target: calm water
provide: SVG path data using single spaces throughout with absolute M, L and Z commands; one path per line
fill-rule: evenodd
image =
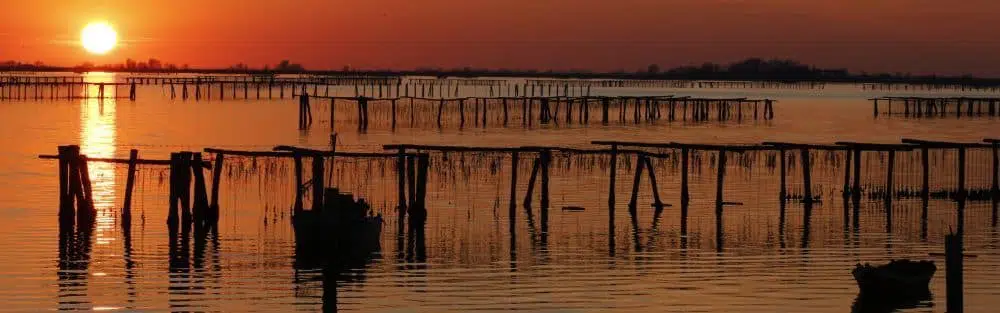
M 517 209 L 513 247 L 508 222 L 510 160 L 498 154 L 432 154 L 426 232 L 426 261 L 398 249 L 395 222 L 388 221 L 382 235 L 381 253 L 365 268 L 346 273 L 337 288 L 338 307 L 343 310 L 425 312 L 517 309 L 530 311 L 849 312 L 858 290 L 849 272 L 856 262 L 878 262 L 904 257 L 936 260 L 942 270 L 943 258 L 927 255 L 943 251 L 943 235 L 956 225 L 954 202 L 931 200 L 926 224 L 922 223 L 920 200 L 895 201 L 889 222 L 881 201 L 863 201 L 858 228 L 847 226 L 839 195 L 843 174 L 833 155 L 817 154 L 815 186 L 825 199 L 806 220 L 801 205 L 789 203 L 785 224 L 779 223 L 778 184 L 764 152 L 729 160 L 725 200 L 744 203 L 726 208 L 722 241 L 715 237 L 713 155 L 701 154 L 699 168 L 692 173 L 692 203 L 687 236 L 681 237 L 679 208 L 669 206 L 657 220 L 649 206 L 641 205 L 634 225 L 626 208 L 635 159 L 619 161 L 615 231 L 609 234 L 607 157 L 554 155 L 548 232 L 542 235 L 537 210 Z M 91 164 L 98 218 L 88 253 L 60 260 L 57 218 L 57 174 L 55 161 L 36 159 L 37 154 L 55 154 L 57 145 L 79 144 L 90 157 L 124 157 L 135 147 L 143 158 L 166 159 L 169 152 L 210 147 L 266 151 L 279 144 L 327 147 L 330 134 L 327 107 L 317 107 L 318 120 L 309 131 L 296 130 L 296 100 L 171 101 L 169 91 L 159 86 L 140 87 L 137 101 L 60 100 L 0 102 L 0 227 L 0 302 L 4 311 L 37 311 L 50 309 L 224 311 L 315 311 L 321 308 L 323 291 L 320 271 L 294 269 L 294 238 L 289 215 L 293 192 L 290 161 L 274 159 L 228 158 L 223 182 L 219 237 L 193 240 L 190 254 L 178 255 L 170 249 L 166 223 L 167 168 L 140 167 L 132 232 L 126 236 L 119 225 L 126 169 L 117 165 Z M 589 146 L 591 140 L 627 140 L 732 143 L 775 141 L 823 143 L 837 140 L 894 143 L 902 137 L 967 141 L 1000 135 L 997 119 L 873 119 L 867 97 L 885 93 L 864 93 L 854 86 L 829 86 L 824 90 L 594 90 L 602 95 L 663 93 L 712 97 L 769 97 L 779 100 L 774 121 L 718 124 L 561 125 L 557 126 L 423 129 L 375 127 L 362 134 L 351 121 L 352 108 L 337 109 L 340 150 L 375 151 L 387 143 L 500 146 L 527 145 Z M 999 233 L 990 224 L 990 203 L 970 202 L 965 221 L 967 254 L 965 281 L 967 311 L 992 312 L 998 304 Z M 382 214 L 391 214 L 396 199 L 394 163 L 388 161 L 337 159 L 333 176 L 336 186 L 369 199 Z M 661 196 L 670 204 L 679 203 L 679 180 L 675 160 L 659 160 L 655 164 Z M 933 298 L 906 312 L 944 312 L 944 271 L 939 270 L 932 283 Z M 865 183 L 877 184 L 883 177 L 879 154 L 866 155 Z M 531 162 L 525 157 L 519 168 L 519 202 L 523 201 Z M 948 154 L 933 163 L 941 185 L 949 185 Z M 970 171 L 970 188 L 987 183 L 989 167 L 979 166 Z M 899 174 L 899 185 L 918 186 L 916 176 Z M 789 173 L 792 191 L 802 186 L 794 167 Z M 645 184 L 638 203 L 653 202 Z M 563 206 L 586 207 L 584 212 L 562 211 Z M 985 162 L 985 154 L 971 153 L 974 162 Z M 170 260 L 175 257 L 191 258 L 182 266 Z M 92 74 L 91 80 L 108 80 L 112 77 Z M 910 162 L 914 155 L 903 154 L 899 162 Z

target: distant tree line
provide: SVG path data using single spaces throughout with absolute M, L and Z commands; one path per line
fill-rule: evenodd
M 852 73 L 843 68 L 826 69 L 808 65 L 792 60 L 751 58 L 727 64 L 706 63 L 699 65 L 680 66 L 664 70 L 657 64 L 649 64 L 646 68 L 630 72 L 623 70 L 600 72 L 582 69 L 559 71 L 543 71 L 531 69 L 490 69 L 466 67 L 447 69 L 432 67 L 419 67 L 413 70 L 362 70 L 345 66 L 338 70 L 308 70 L 302 65 L 286 59 L 272 65 L 266 64 L 259 68 L 252 68 L 243 62 L 224 68 L 208 69 L 191 68 L 186 64 L 178 65 L 151 58 L 144 61 L 129 59 L 119 64 L 96 65 L 88 62 L 72 67 L 49 66 L 41 62 L 27 63 L 12 61 L 0 62 L 0 71 L 76 71 L 149 72 L 228 73 L 255 74 L 297 74 L 363 75 L 374 76 L 409 75 L 444 77 L 478 77 L 482 76 L 507 77 L 579 78 L 584 79 L 652 79 L 675 80 L 753 80 L 786 81 L 861 82 L 898 82 L 939 84 L 1000 85 L 1000 78 L 980 78 L 969 76 L 912 75 L 907 73 Z

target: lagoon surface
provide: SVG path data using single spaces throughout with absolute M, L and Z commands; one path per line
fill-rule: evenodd
M 387 218 L 381 237 L 381 249 L 364 267 L 344 272 L 336 288 L 337 308 L 347 311 L 386 312 L 494 311 L 617 312 L 844 312 L 852 310 L 858 290 L 850 272 L 856 263 L 885 262 L 896 257 L 936 260 L 939 269 L 932 282 L 932 298 L 902 312 L 944 312 L 944 257 L 944 235 L 957 226 L 954 201 L 931 199 L 924 219 L 920 199 L 899 199 L 887 210 L 881 200 L 862 199 L 858 225 L 848 225 L 841 196 L 843 169 L 836 154 L 817 153 L 813 183 L 822 200 L 807 217 L 798 202 L 789 202 L 783 224 L 780 220 L 777 177 L 767 151 L 730 159 L 725 187 L 726 200 L 742 204 L 726 207 L 721 238 L 716 238 L 714 154 L 703 152 L 693 172 L 688 234 L 681 235 L 677 163 L 670 158 L 654 161 L 661 195 L 670 206 L 656 217 L 647 184 L 639 195 L 635 224 L 627 208 L 635 161 L 624 155 L 618 162 L 614 231 L 609 233 L 607 156 L 554 154 L 547 226 L 538 225 L 539 208 L 518 208 L 514 232 L 509 227 L 510 158 L 498 153 L 432 153 L 428 188 L 425 257 L 415 257 L 400 244 L 395 219 Z M 179 255 L 168 244 L 172 239 L 166 226 L 168 168 L 160 166 L 139 166 L 131 233 L 125 234 L 120 226 L 126 166 L 94 162 L 90 167 L 98 215 L 94 231 L 80 254 L 59 254 L 57 161 L 37 159 L 38 154 L 56 154 L 57 145 L 79 145 L 87 156 L 128 158 L 129 149 L 139 149 L 141 158 L 166 160 L 171 152 L 217 148 L 264 151 L 283 145 L 329 149 L 329 106 L 314 105 L 316 120 L 308 130 L 297 129 L 297 99 L 172 100 L 167 86 L 140 85 L 135 99 L 0 100 L 0 208 L 0 311 L 86 310 L 163 311 L 318 311 L 323 303 L 322 271 L 296 268 L 295 240 L 290 215 L 295 190 L 290 159 L 227 157 L 221 185 L 219 234 L 193 240 L 189 251 Z M 382 120 L 365 132 L 358 130 L 352 106 L 337 107 L 338 151 L 382 152 L 381 145 L 395 143 L 480 146 L 554 146 L 594 148 L 592 140 L 742 144 L 776 141 L 807 143 L 859 142 L 898 143 L 901 137 L 972 142 L 1000 135 L 996 117 L 910 119 L 872 115 L 870 97 L 890 95 L 982 95 L 959 92 L 864 91 L 857 85 L 828 84 L 822 89 L 593 88 L 594 95 L 671 95 L 715 98 L 736 97 L 776 99 L 773 121 L 611 123 L 487 126 L 410 127 L 404 122 L 393 130 Z M 966 312 L 993 312 L 999 303 L 1000 230 L 990 222 L 993 209 L 988 201 L 970 201 L 965 216 L 965 250 L 965 289 Z M 337 158 L 328 184 L 369 200 L 376 212 L 393 217 L 397 200 L 393 160 Z M 906 188 L 919 186 L 919 154 L 909 152 L 898 155 L 897 183 Z M 982 188 L 989 183 L 988 153 L 971 151 L 969 188 Z M 863 172 L 865 185 L 877 185 L 884 177 L 883 155 L 869 152 Z M 949 185 L 953 156 L 943 153 L 934 157 L 935 184 Z M 531 158 L 525 156 L 518 167 L 520 202 L 527 187 Z M 104 83 L 122 79 L 122 75 L 90 73 L 85 80 Z M 789 171 L 790 188 L 801 188 L 800 170 Z M 374 108 L 373 119 L 385 118 L 386 107 Z M 351 94 L 354 88 L 345 86 L 332 93 Z M 461 93 L 482 96 L 485 91 L 469 89 Z M 583 207 L 582 211 L 560 210 L 567 206 Z

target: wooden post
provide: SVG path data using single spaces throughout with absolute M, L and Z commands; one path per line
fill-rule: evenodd
M 542 150 L 540 154 L 541 172 L 541 191 L 540 208 L 541 230 L 541 241 L 543 246 L 547 243 L 548 223 L 549 199 L 549 171 L 551 160 L 551 151 L 547 150 Z
M 442 99 L 439 102 L 438 114 L 437 115 L 437 125 L 440 129 L 442 126 L 442 120 L 441 122 L 442 116 L 443 108 L 445 101 L 446 100 Z
M 957 228 L 959 236 L 964 235 L 964 205 L 967 197 L 966 184 L 966 147 L 959 147 L 958 150 L 958 196 L 957 194 L 959 204 L 957 212 L 958 226 Z
M 59 198 L 60 203 L 59 208 L 59 218 L 61 226 L 68 226 L 72 229 L 72 224 L 75 218 L 75 214 L 73 206 L 73 194 L 72 196 L 69 179 L 70 179 L 71 146 L 58 146 L 59 164 Z
M 893 182 L 895 157 L 895 150 L 889 150 L 888 153 L 887 167 L 885 193 L 886 191 L 885 197 L 886 203 L 890 204 L 892 199 L 894 195 L 894 186 Z M 888 210 L 892 209 L 887 207 L 887 211 Z
M 634 216 L 637 212 L 637 200 L 642 173 L 645 168 L 645 158 L 641 155 L 637 155 L 635 176 L 634 177 L 631 196 L 630 201 L 628 205 L 630 213 Z
M 82 189 L 77 189 L 78 193 L 77 201 L 77 209 L 78 227 L 90 224 L 95 216 L 96 212 L 93 202 L 92 187 L 89 173 L 88 158 L 86 155 L 78 155 L 80 156 L 76 159 L 80 182 Z
M 204 179 L 201 153 L 193 153 L 190 169 L 192 171 L 194 180 L 194 192 L 193 202 L 194 220 L 196 229 L 208 225 L 209 209 L 208 197 L 206 193 L 206 184 Z
M 295 197 L 293 211 L 296 215 L 303 211 L 303 192 L 302 188 L 303 182 L 303 168 L 302 159 L 301 155 L 297 151 L 293 155 L 294 162 L 295 188 Z
M 854 158 L 854 163 L 853 174 L 854 178 L 852 191 L 853 201 L 857 204 L 860 200 L 862 191 L 860 182 L 861 178 L 860 172 L 861 168 L 861 154 L 862 150 L 858 149 L 853 150 Z
M 391 116 L 392 114 L 391 121 L 391 128 L 394 129 L 396 128 L 396 119 L 397 103 L 396 99 L 392 99 L 391 102 Z
M 191 177 L 192 173 L 191 168 L 191 161 L 193 157 L 191 152 L 182 151 L 180 154 L 179 166 L 178 171 L 179 175 L 178 196 L 180 197 L 181 215 L 181 221 L 186 228 L 192 222 L 191 191 Z
M 504 121 L 503 125 L 506 126 L 507 126 L 508 122 L 508 109 L 507 98 L 502 98 L 501 101 L 502 101 L 503 109 L 503 119 Z
M 406 158 L 405 149 L 399 148 L 397 155 L 397 182 L 398 188 L 397 192 L 398 198 L 398 203 L 397 207 L 398 213 L 402 214 L 407 209 L 406 182 Z
M 510 227 L 513 231 L 516 220 L 516 218 L 517 176 L 519 165 L 519 155 L 517 151 L 513 151 L 511 155 L 511 175 L 510 198 L 509 210 L 508 215 Z
M 723 201 L 724 180 L 726 161 L 726 149 L 722 149 L 718 151 L 718 160 L 717 181 L 716 192 L 716 207 L 715 211 L 716 219 L 716 231 L 717 251 L 721 251 L 723 244 L 723 207 L 724 199 Z
M 844 164 L 844 177 L 843 192 L 843 196 L 846 203 L 846 200 L 849 196 L 851 192 L 850 189 L 850 181 L 851 167 L 852 155 L 851 150 L 847 149 L 849 150 L 844 150 L 845 163 Z
M 222 181 L 221 175 L 224 163 L 224 154 L 219 153 L 216 154 L 213 166 L 213 172 L 211 196 L 211 207 L 209 217 L 209 223 L 214 225 L 218 222 L 220 206 L 219 201 L 219 193 Z
M 419 221 L 416 225 L 423 225 L 423 223 L 426 218 L 426 197 L 427 179 L 429 164 L 429 159 L 427 155 L 419 155 L 417 161 L 418 165 L 417 174 L 417 178 L 418 182 L 417 187 L 417 202 L 416 206 L 418 209 L 415 214 Z M 415 224 L 411 222 L 411 227 L 415 226 Z M 411 215 L 411 220 L 415 217 Z
M 786 185 L 787 173 L 786 175 L 787 167 L 787 159 L 786 154 L 784 149 L 779 149 L 779 164 L 780 186 L 779 195 L 780 201 L 784 202 L 787 201 L 787 189 Z
M 460 129 L 462 126 L 463 128 L 465 124 L 464 105 L 464 99 L 459 99 L 459 105 L 460 125 Z
M 329 107 L 330 113 L 330 129 L 333 130 L 335 129 L 335 124 L 336 126 L 335 119 L 335 115 L 336 111 L 335 100 L 334 98 L 330 98 L 330 109 Z
M 663 206 L 659 193 L 654 168 L 650 158 L 646 157 L 645 160 L 646 160 L 645 164 L 649 175 L 651 187 L 654 199 L 654 205 L 658 211 L 662 210 Z
M 962 313 L 964 308 L 963 289 L 963 247 L 962 232 L 946 235 L 945 240 L 946 297 L 946 311 L 949 313 Z
M 169 205 L 167 222 L 169 226 L 174 227 L 178 225 L 179 221 L 178 210 L 179 212 L 179 195 L 180 163 L 180 153 L 171 153 L 170 156 L 169 185 Z
M 681 168 L 682 172 L 681 179 L 681 192 L 682 214 L 682 218 L 686 217 L 687 210 L 686 209 L 690 199 L 689 192 L 688 182 L 689 164 L 689 148 L 681 148 Z
M 992 200 L 992 225 L 996 227 L 998 220 L 998 203 L 1000 203 L 1000 144 L 993 143 L 992 148 L 992 186 L 991 190 Z
M 609 165 L 610 174 L 609 181 L 609 196 L 608 205 L 612 215 L 614 211 L 615 207 L 615 186 L 617 167 L 618 145 L 611 145 L 611 155 Z
M 602 124 L 606 124 L 608 123 L 609 115 L 609 110 L 610 100 L 607 98 L 601 98 L 602 110 Z
M 130 153 L 126 185 L 125 189 L 124 202 L 122 210 L 122 224 L 130 224 L 131 220 L 131 208 L 132 196 L 135 182 L 135 178 L 138 156 L 138 150 L 131 148 Z
M 530 208 L 533 195 L 534 188 L 540 168 L 540 161 L 541 160 L 537 159 L 533 161 L 531 173 L 529 179 L 525 198 L 524 203 L 524 208 Z
M 814 200 L 812 195 L 811 174 L 811 170 L 810 153 L 809 149 L 800 149 L 802 161 L 801 160 L 803 171 L 803 203 L 810 203 Z
M 415 206 L 417 201 L 416 196 L 416 155 L 407 157 L 407 171 L 408 193 L 409 191 L 407 211 L 400 213 L 400 222 L 402 222 L 403 215 Z
M 317 153 L 312 156 L 312 169 L 313 205 L 312 210 L 318 214 L 323 209 L 324 201 L 324 159 L 322 155 Z

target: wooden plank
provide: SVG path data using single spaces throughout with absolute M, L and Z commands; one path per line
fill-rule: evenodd
M 87 161 L 90 162 L 100 162 L 104 163 L 125 164 L 130 164 L 130 159 L 108 158 L 89 158 L 88 156 Z M 146 165 L 170 165 L 171 160 L 159 160 L 141 159 L 137 159 L 135 164 Z M 38 155 L 38 159 L 51 159 L 58 160 L 60 156 L 56 155 Z M 203 162 L 203 166 L 207 168 L 211 166 L 210 162 Z
M 834 144 L 848 147 L 852 150 L 871 151 L 887 151 L 891 150 L 900 151 L 910 151 L 914 149 L 914 146 L 910 145 L 902 144 L 892 144 L 870 143 L 861 143 L 853 142 L 839 141 Z
M 974 143 L 952 142 L 938 141 L 922 140 L 905 138 L 901 140 L 903 143 L 921 146 L 921 147 L 925 147 L 945 149 L 960 148 L 964 147 L 967 148 L 988 148 L 993 146 L 985 143 Z

